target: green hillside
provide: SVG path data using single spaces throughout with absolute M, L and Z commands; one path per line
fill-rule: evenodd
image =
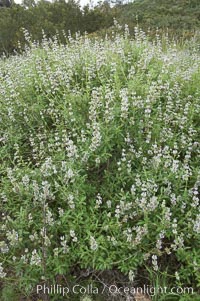
M 25 44 L 23 29 L 24 28 L 29 32 L 33 40 L 41 41 L 42 37 L 42 29 L 47 37 L 51 37 L 58 33 L 62 43 L 64 41 L 63 32 L 68 33 L 70 31 L 73 36 L 78 30 L 81 33 L 87 32 L 96 36 L 111 32 L 110 28 L 112 27 L 114 17 L 121 25 L 128 24 L 131 33 L 134 33 L 134 27 L 138 24 L 144 31 L 149 31 L 154 35 L 157 28 L 159 32 L 163 33 L 168 28 L 170 38 L 173 36 L 188 38 L 194 35 L 194 32 L 198 31 L 200 27 L 200 1 L 196 0 L 137 0 L 133 3 L 125 4 L 117 4 L 112 8 L 109 2 L 102 2 L 92 9 L 87 6 L 81 8 L 77 2 L 72 0 L 66 2 L 62 0 L 51 2 L 41 0 L 36 3 L 32 0 L 26 0 L 24 5 L 20 5 L 13 3 L 9 8 L 6 1 L 0 1 L 0 56 L 4 53 L 8 54 L 18 50 L 18 40 L 22 46 Z
M 127 23 L 132 30 L 137 21 L 143 29 L 156 29 L 157 27 L 162 30 L 168 28 L 170 32 L 181 35 L 185 32 L 191 33 L 195 30 L 199 30 L 200 26 L 200 0 L 138 0 L 133 3 L 126 4 L 119 7 L 118 16 L 118 20 L 123 23 Z

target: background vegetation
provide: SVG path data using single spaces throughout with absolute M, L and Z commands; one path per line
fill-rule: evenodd
M 196 0 L 138 0 L 128 4 L 124 4 L 118 1 L 114 7 L 111 2 L 101 2 L 93 8 L 86 6 L 81 8 L 79 4 L 73 0 L 66 2 L 62 0 L 51 2 L 43 0 L 36 2 L 33 0 L 24 0 L 23 5 L 18 5 L 13 2 L 0 0 L 0 54 L 4 53 L 8 54 L 18 49 L 18 40 L 23 47 L 25 41 L 23 33 L 23 27 L 29 32 L 33 40 L 41 41 L 42 37 L 42 29 L 48 38 L 58 33 L 63 43 L 65 40 L 61 34 L 64 30 L 65 34 L 70 30 L 73 36 L 77 31 L 91 33 L 105 34 L 105 32 L 110 33 L 109 29 L 113 24 L 113 19 L 116 18 L 121 25 L 128 24 L 130 33 L 134 33 L 134 28 L 137 24 L 146 31 L 154 35 L 157 28 L 160 33 L 167 30 L 170 37 L 179 36 L 185 39 L 194 35 L 194 31 L 198 30 L 200 25 L 200 2 Z

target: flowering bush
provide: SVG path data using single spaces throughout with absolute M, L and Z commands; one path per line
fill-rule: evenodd
M 25 287 L 29 293 L 38 282 L 55 280 L 56 275 L 67 275 L 74 266 L 99 270 L 118 268 L 122 273 L 138 276 L 140 269 L 147 269 L 157 273 L 168 270 L 169 279 L 180 284 L 191 284 L 197 287 L 200 283 L 200 219 L 199 194 L 200 176 L 198 164 L 199 154 L 199 140 L 200 92 L 199 51 L 193 47 L 180 49 L 166 40 L 163 47 L 159 39 L 150 43 L 143 32 L 135 28 L 135 38 L 130 38 L 127 27 L 124 34 L 113 33 L 112 39 L 92 40 L 77 34 L 76 39 L 69 36 L 67 46 L 59 45 L 56 39 L 48 41 L 45 38 L 41 47 L 32 42 L 23 54 L 0 60 L 0 101 L 1 105 L 0 116 L 1 123 L 0 134 L 0 170 L 1 176 L 0 189 L 3 239 L 1 243 L 2 259 L 0 274 L 4 284 L 11 283 L 21 289 Z

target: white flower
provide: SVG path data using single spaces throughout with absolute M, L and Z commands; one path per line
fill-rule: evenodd
M 128 276 L 130 281 L 132 282 L 134 280 L 135 276 L 135 275 L 134 271 L 130 270 Z
M 156 271 L 158 271 L 158 266 L 157 259 L 157 255 L 152 255 L 152 259 L 153 269 Z
M 6 278 L 4 277 L 8 274 L 4 272 L 3 269 L 2 263 L 0 263 L 0 278 Z
M 180 277 L 177 271 L 175 273 L 175 277 L 178 282 L 180 279 Z
M 200 234 L 200 214 L 198 214 L 195 221 L 194 222 L 193 231 L 199 234 Z
M 32 255 L 30 261 L 30 265 L 33 265 L 40 266 L 41 262 L 41 258 L 37 252 L 35 248 L 32 252 Z
M 96 251 L 98 249 L 98 245 L 94 237 L 92 235 L 90 238 L 90 246 L 91 250 Z
M 9 241 L 11 246 L 12 246 L 16 245 L 19 239 L 17 231 L 16 231 L 13 229 L 12 231 L 8 231 L 6 234 L 7 238 Z

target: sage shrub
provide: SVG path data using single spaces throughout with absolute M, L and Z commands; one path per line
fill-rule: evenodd
M 66 37 L 68 41 L 66 45 L 61 45 L 56 37 L 51 40 L 43 39 L 42 46 L 29 40 L 25 52 L 8 58 L 2 57 L 0 61 L 0 175 L 0 192 L 2 221 L 1 228 L 2 234 L 0 275 L 5 286 L 12 282 L 19 290 L 25 287 L 30 293 L 36 284 L 46 280 L 53 281 L 57 275 L 67 275 L 75 264 L 82 269 L 106 270 L 116 268 L 122 272 L 136 277 L 141 269 L 159 273 L 167 270 L 172 281 L 180 285 L 189 284 L 198 287 L 200 283 L 200 214 L 199 197 L 200 175 L 199 171 L 200 59 L 198 47 L 182 47 L 165 39 L 164 43 L 158 36 L 153 42 L 139 29 L 135 27 L 135 36 L 130 38 L 127 26 L 124 33 L 113 32 L 112 38 L 98 39 L 79 35 Z

